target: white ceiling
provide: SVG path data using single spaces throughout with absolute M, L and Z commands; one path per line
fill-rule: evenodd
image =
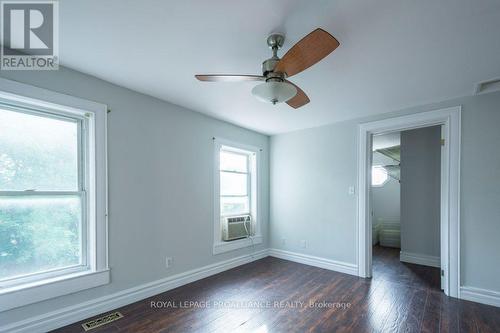
M 60 58 L 63 65 L 152 96 L 267 134 L 280 133 L 399 109 L 410 106 L 472 94 L 474 83 L 500 76 L 500 0 L 377 0 L 306 1 L 302 0 L 211 0 L 142 0 L 86 0 L 82 1 L 60 1 Z M 254 83 L 200 83 L 193 78 L 194 73 L 233 73 L 260 74 L 260 63 L 271 55 L 265 41 L 270 32 L 277 31 L 286 33 L 284 51 L 318 26 L 334 34 L 341 44 L 337 50 L 318 64 L 292 78 L 311 98 L 311 103 L 297 111 L 284 104 L 273 106 L 255 100 L 250 92 Z

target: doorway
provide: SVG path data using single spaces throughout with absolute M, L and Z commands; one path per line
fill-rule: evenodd
M 432 126 L 409 130 L 392 132 L 379 135 L 373 135 L 372 146 L 371 186 L 370 187 L 372 231 L 373 246 L 372 251 L 372 278 L 376 281 L 385 281 L 401 283 L 409 286 L 440 291 L 442 287 L 440 276 L 440 211 L 441 135 L 441 126 Z
M 372 149 L 373 136 L 433 126 L 442 126 L 442 137 L 443 141 L 440 180 L 440 268 L 442 280 L 442 287 L 446 295 L 459 298 L 460 275 L 459 224 L 460 147 L 460 106 L 438 110 L 425 112 L 366 123 L 359 124 L 358 149 L 358 186 L 359 190 L 358 201 L 358 276 L 363 277 L 372 277 L 372 220 L 371 216 L 372 206 L 370 191 L 372 176 Z

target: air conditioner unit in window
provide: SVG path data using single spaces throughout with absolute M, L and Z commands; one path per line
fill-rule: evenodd
M 239 215 L 241 216 L 222 217 L 222 237 L 224 241 L 229 241 L 233 240 L 247 237 L 252 235 L 252 231 L 251 229 L 252 225 L 251 220 L 251 215 Z

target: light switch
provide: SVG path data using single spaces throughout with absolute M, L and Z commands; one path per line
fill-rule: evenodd
M 349 186 L 348 191 L 349 195 L 354 195 L 355 193 L 355 187 L 353 186 Z

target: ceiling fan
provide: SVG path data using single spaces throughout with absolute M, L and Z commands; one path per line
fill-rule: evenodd
M 277 54 L 278 51 L 283 45 L 285 37 L 281 34 L 271 34 L 267 39 L 267 44 L 272 50 L 272 57 L 266 60 L 262 64 L 262 75 L 194 75 L 199 81 L 220 82 L 264 81 L 264 83 L 257 85 L 252 89 L 252 93 L 257 99 L 274 104 L 285 102 L 290 106 L 294 108 L 298 108 L 306 104 L 310 101 L 307 95 L 297 86 L 286 79 L 301 72 L 318 62 L 332 52 L 339 46 L 339 42 L 330 34 L 322 29 L 317 28 L 299 41 L 280 59 Z

